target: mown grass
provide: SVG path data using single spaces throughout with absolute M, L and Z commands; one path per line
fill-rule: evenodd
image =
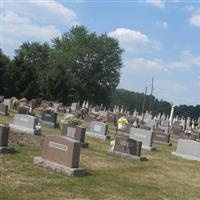
M 21 200 L 33 200 L 37 199 L 58 200 L 68 199 L 87 200 L 92 199 L 96 200 L 103 199 L 113 199 L 118 200 L 122 199 L 151 200 L 195 200 L 200 199 L 200 163 L 198 162 L 185 160 L 171 155 L 171 152 L 175 150 L 176 146 L 176 139 L 174 136 L 172 139 L 173 146 L 171 147 L 160 145 L 155 145 L 158 150 L 154 152 L 148 152 L 142 151 L 142 155 L 149 160 L 143 162 L 131 160 L 125 158 L 114 156 L 108 153 L 110 146 L 110 141 L 105 142 L 91 137 L 86 137 L 86 141 L 89 142 L 89 149 L 81 149 L 81 154 L 80 165 L 87 169 L 87 177 L 68 177 L 61 173 L 59 173 L 37 166 L 33 165 L 33 157 L 41 155 L 42 147 L 40 144 L 33 145 L 29 144 L 10 144 L 16 148 L 17 152 L 12 154 L 0 154 L 0 171 L 1 175 L 0 186 L 0 199 Z M 60 134 L 59 128 L 54 129 L 43 126 L 43 134 Z M 13 113 L 8 117 L 0 117 L 0 123 L 4 122 L 8 123 L 12 121 Z M 115 136 L 115 129 L 111 126 L 110 130 L 113 139 Z

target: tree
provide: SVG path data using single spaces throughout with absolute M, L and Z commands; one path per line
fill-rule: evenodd
M 55 61 L 57 62 L 70 72 L 73 77 L 74 83 L 74 88 L 77 94 L 75 100 L 81 100 L 79 101 L 88 100 L 94 103 L 101 103 L 108 104 L 110 101 L 110 96 L 117 86 L 119 82 L 120 74 L 120 70 L 122 65 L 121 58 L 122 49 L 119 46 L 118 41 L 114 39 L 109 37 L 105 34 L 98 36 L 94 33 L 89 33 L 85 27 L 81 26 L 74 27 L 68 32 L 62 35 L 62 38 L 55 38 L 53 41 L 53 45 L 55 54 L 59 54 L 60 59 Z

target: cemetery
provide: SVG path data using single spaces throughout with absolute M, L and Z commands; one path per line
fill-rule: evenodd
M 200 51 L 199 46 L 200 16 L 200 0 L 189 1 L 171 0 L 100 1 L 37 0 L 0 0 L 1 15 L 0 22 L 0 156 L 0 200 L 200 200 Z
M 39 104 L 33 109 L 35 116 L 20 114 L 10 108 L 9 115 L 0 117 L 0 123 L 5 124 L 0 126 L 0 131 L 1 152 L 0 157 L 3 162 L 2 169 L 2 185 L 4 189 L 2 194 L 3 198 L 15 198 L 17 191 L 13 190 L 9 185 L 16 181 L 17 185 L 18 191 L 22 189 L 29 193 L 21 193 L 21 198 L 29 198 L 42 196 L 42 198 L 54 199 L 58 195 L 62 195 L 62 198 L 103 199 L 114 199 L 110 197 L 110 190 L 115 198 L 123 199 L 125 196 L 128 200 L 134 194 L 141 192 L 143 196 L 137 195 L 137 199 L 154 199 L 155 195 L 162 198 L 179 199 L 181 192 L 183 200 L 186 197 L 192 199 L 196 197 L 199 180 L 200 158 L 200 145 L 199 138 L 200 132 L 193 130 L 189 125 L 181 128 L 186 135 L 188 129 L 191 128 L 191 135 L 196 135 L 187 139 L 182 139 L 182 134 L 178 135 L 173 126 L 180 126 L 180 119 L 176 118 L 171 126 L 158 116 L 144 116 L 144 123 L 142 117 L 128 115 L 125 113 L 117 113 L 115 109 L 109 111 L 109 115 L 114 121 L 109 119 L 108 113 L 98 112 L 93 109 L 88 109 L 90 110 L 83 120 L 78 114 L 81 107 L 74 104 L 71 105 L 73 113 L 68 105 L 65 114 L 56 112 L 56 107 L 53 112 L 56 114 L 58 126 L 47 126 L 39 122 L 43 116 L 41 114 L 44 105 Z M 94 114 L 96 116 L 89 121 L 85 120 L 89 116 Z M 34 190 L 38 190 L 42 186 L 43 189 L 38 194 L 34 193 Z M 53 104 L 49 104 L 45 109 L 53 108 Z M 192 187 L 187 183 L 189 181 L 197 187 Z M 9 176 L 14 178 L 8 178 L 5 174 L 10 174 Z M 107 192 L 107 185 L 109 185 L 109 192 Z M 97 117 L 104 115 L 106 118 Z M 44 186 L 48 181 L 48 187 Z M 120 191 L 122 186 L 124 191 Z M 102 188 L 98 192 L 97 188 Z M 171 184 L 167 183 L 171 180 Z M 59 188 L 55 187 L 55 183 Z M 51 189 L 53 193 L 49 192 Z

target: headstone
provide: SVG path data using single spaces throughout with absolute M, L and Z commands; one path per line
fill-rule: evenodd
M 157 143 L 160 144 L 169 145 L 169 146 L 171 145 L 170 140 L 170 134 L 167 134 L 163 131 L 165 130 L 160 129 L 156 129 L 154 130 L 153 143 Z
M 85 174 L 85 169 L 79 167 L 80 149 L 80 142 L 71 138 L 62 136 L 48 135 L 46 135 L 44 140 L 43 149 L 41 157 L 35 157 L 33 163 L 56 171 L 60 171 L 65 173 L 69 176 L 84 176 Z
M 11 99 L 4 99 L 4 100 L 3 104 L 8 106 L 8 109 L 10 109 L 11 103 Z
M 43 110 L 41 114 L 41 122 L 54 128 L 56 127 L 57 123 L 57 113 L 53 112 L 55 111 L 47 110 Z
M 130 132 L 129 138 L 142 142 L 142 149 L 148 150 L 151 151 L 156 149 L 153 146 L 153 130 L 147 130 L 139 128 L 131 127 Z
M 28 116 L 29 112 L 30 107 L 26 106 L 18 106 L 17 110 L 17 114 L 27 114 Z
M 3 103 L 4 101 L 4 96 L 0 96 L 0 103 Z
M 8 105 L 6 105 L 2 103 L 0 103 L 0 115 L 2 115 L 7 116 L 8 114 Z
M 35 109 L 37 106 L 38 108 L 38 100 L 36 99 L 32 99 L 30 103 L 29 103 L 32 108 Z
M 61 134 L 62 136 L 66 136 L 74 139 L 77 140 L 81 143 L 81 147 L 88 147 L 89 144 L 87 143 L 85 143 L 85 138 L 86 128 L 79 126 L 74 127 L 67 125 L 69 124 L 63 123 L 62 122 L 61 130 Z
M 59 105 L 57 108 L 57 112 L 59 113 L 63 113 L 62 114 L 66 113 L 67 108 L 64 106 Z
M 191 121 L 190 117 L 188 117 L 186 123 L 186 130 L 191 131 Z
M 71 106 L 72 111 L 77 111 L 75 110 L 79 109 L 79 103 L 72 103 Z
M 114 124 L 116 120 L 116 115 L 115 114 L 111 112 L 107 112 L 107 123 L 111 123 Z
M 14 148 L 9 147 L 8 144 L 9 128 L 9 126 L 2 124 L 0 124 L 0 153 L 7 153 L 14 152 Z
M 47 107 L 52 107 L 52 105 L 53 105 L 51 101 L 43 100 L 42 99 L 41 104 L 40 106 L 44 109 L 49 108 Z
M 129 137 L 118 136 L 115 140 L 113 145 L 114 145 L 111 150 L 112 153 L 122 156 L 134 159 L 140 159 L 141 153 L 142 142 L 139 142 L 135 140 L 128 138 Z
M 110 138 L 110 136 L 108 136 L 108 125 L 105 123 L 96 121 L 92 121 L 90 124 L 90 131 L 86 131 L 86 135 L 87 135 L 99 138 L 105 140 Z
M 33 134 L 40 135 L 41 133 L 40 127 L 38 122 L 38 118 L 35 117 L 30 115 L 20 114 L 16 114 L 14 120 L 13 124 L 10 124 L 10 128 L 14 130 L 23 132 Z
M 179 139 L 177 145 L 177 147 L 176 152 L 172 152 L 173 155 L 179 156 L 186 159 L 200 161 L 200 142 L 195 141 L 193 140 L 183 139 Z

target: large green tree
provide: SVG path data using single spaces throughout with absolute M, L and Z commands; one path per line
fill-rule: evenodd
M 74 84 L 73 90 L 75 90 L 76 95 L 74 100 L 81 100 L 79 101 L 88 100 L 94 103 L 101 103 L 108 104 L 110 101 L 110 96 L 117 86 L 119 82 L 120 76 L 120 70 L 122 66 L 121 57 L 122 50 L 119 46 L 118 41 L 114 39 L 109 37 L 105 34 L 99 36 L 94 33 L 90 33 L 85 27 L 81 26 L 77 26 L 72 28 L 69 32 L 63 34 L 62 38 L 54 38 L 53 43 L 54 51 L 59 59 L 54 60 L 66 69 L 72 74 Z

